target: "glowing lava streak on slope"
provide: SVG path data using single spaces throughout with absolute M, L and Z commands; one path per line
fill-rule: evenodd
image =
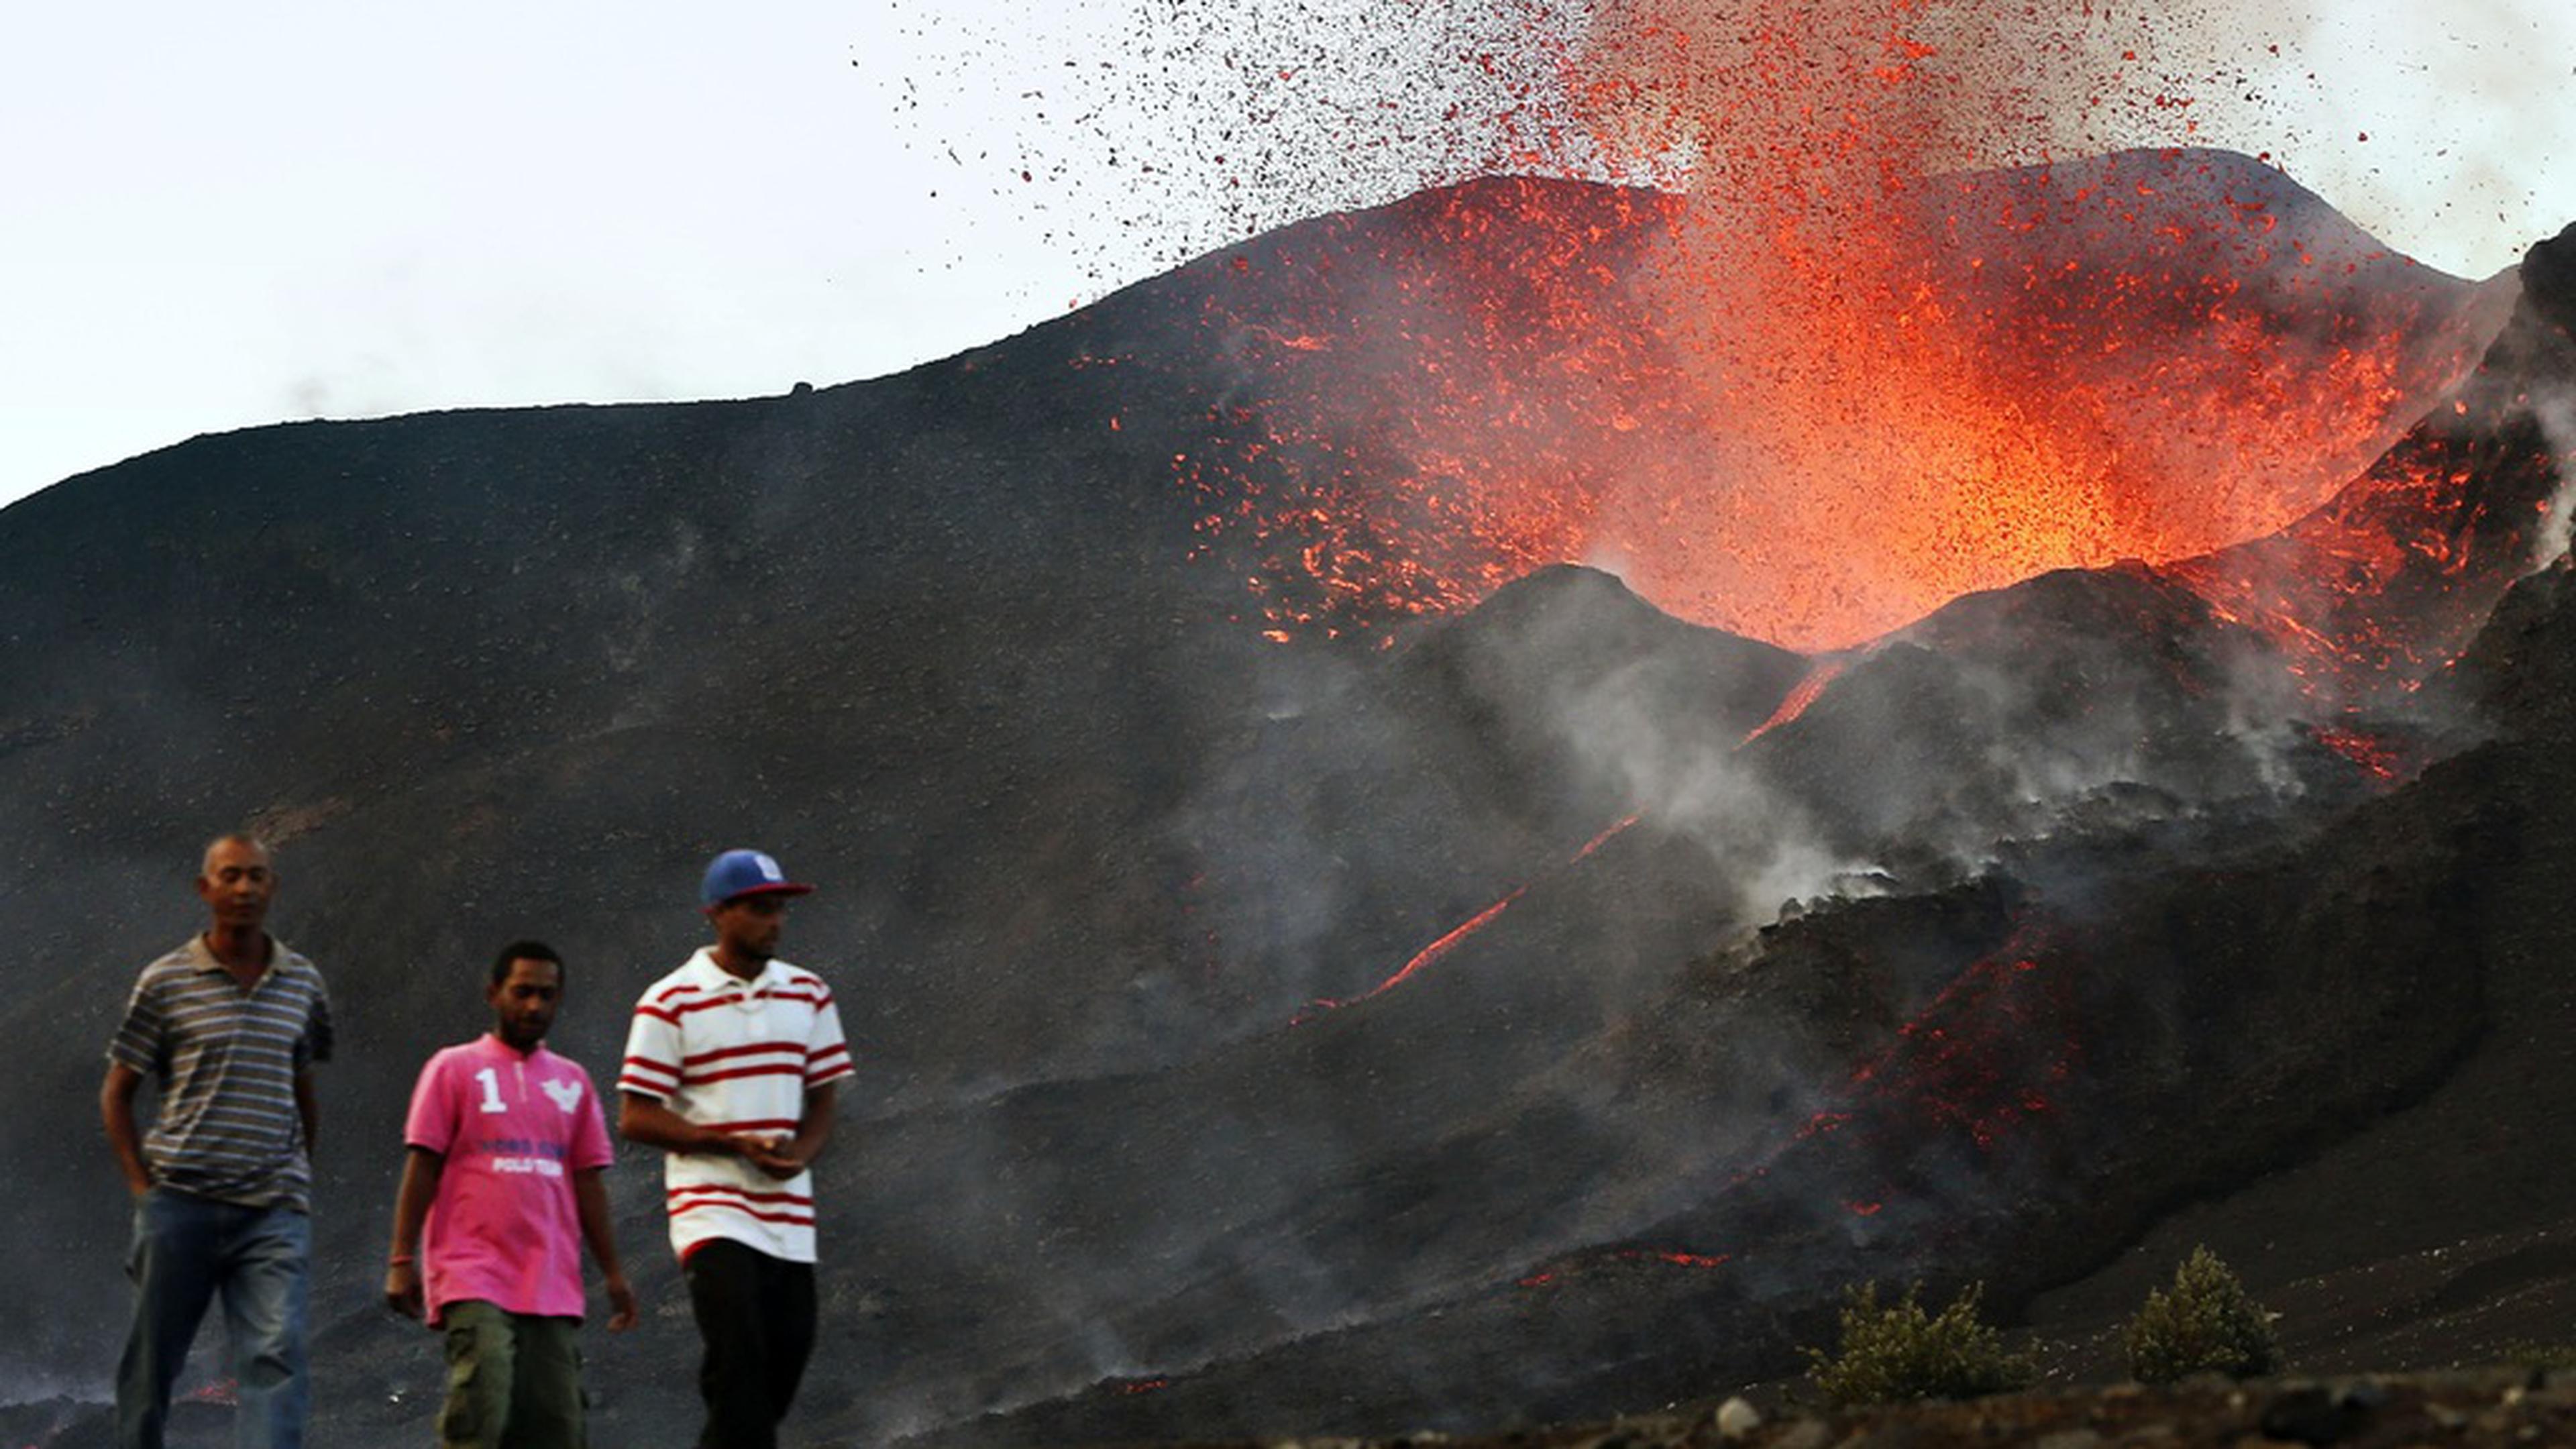
M 1533 173 L 1660 173 L 1675 191 L 1492 180 L 1279 234 L 1201 264 L 1211 288 L 1200 324 L 1241 383 L 1209 412 L 1210 445 L 1175 459 L 1211 552 L 1247 561 L 1266 625 L 1278 634 L 1380 635 L 1403 616 L 1470 606 L 1500 584 L 1550 562 L 1598 562 L 1674 615 L 1811 652 L 1874 638 L 1960 595 L 2059 567 L 2186 558 L 2277 529 L 2321 503 L 2459 375 L 2484 336 L 2469 288 L 2384 252 L 2268 164 L 2179 147 L 2050 163 L 2071 133 L 2049 107 L 2141 114 L 2187 143 L 2190 101 L 2171 80 L 2123 60 L 2092 68 L 2083 15 L 2009 39 L 2078 80 L 2062 93 L 1980 59 L 2004 39 L 1911 0 L 1758 0 L 1720 16 L 1644 0 L 1609 8 L 1587 45 L 1551 59 L 1574 123 L 1558 135 L 1565 154 L 1514 158 Z M 1968 161 L 2037 164 L 1953 175 L 1933 173 Z
M 1384 994 L 1439 960 L 1500 916 L 1528 892 L 1533 882 L 1516 886 L 1481 911 L 1413 954 L 1401 968 L 1358 998 L 1320 1000 L 1313 1005 L 1329 1011 Z M 1587 859 L 1636 823 L 1642 817 L 1632 814 L 1601 831 L 1554 868 L 1559 873 Z M 1295 1024 L 1311 1019 L 1311 1015 L 1302 1015 Z
M 1849 658 L 1831 658 L 1817 661 L 1787 694 L 1769 717 L 1745 735 L 1738 743 L 1738 749 L 1772 730 L 1798 719 L 1848 667 Z

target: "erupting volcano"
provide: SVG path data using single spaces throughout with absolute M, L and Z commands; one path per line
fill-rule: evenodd
M 2060 568 L 2171 562 L 2271 533 L 2312 510 L 2377 455 L 2473 364 L 2510 302 L 2510 287 L 2472 289 L 2390 252 L 2269 163 L 2199 146 L 2200 122 L 2252 83 L 2177 69 L 2192 27 L 2052 2 L 2003 13 L 1901 0 L 1614 0 L 1574 20 L 1543 0 L 1510 0 L 1529 50 L 1511 63 L 1534 80 L 1491 133 L 1514 138 L 1502 166 L 1532 175 L 1645 175 L 1656 189 L 1489 182 L 1427 193 L 1389 213 L 1264 236 L 1199 263 L 1199 306 L 1238 371 L 1202 445 L 1172 460 L 1203 506 L 1202 531 L 1254 556 L 1258 613 L 1276 632 L 1366 636 L 1414 614 L 1463 608 L 1539 565 L 1575 561 L 1606 567 L 1674 616 L 1798 649 L 1841 648 L 1886 634 L 1960 595 Z
M 1669 613 L 1797 648 L 1849 646 L 1913 620 L 1955 596 L 2057 568 L 2178 559 L 2274 531 L 2323 501 L 2464 373 L 2500 320 L 2506 289 L 2471 289 L 2386 252 L 2278 173 L 2222 153 L 2146 152 L 1920 183 L 1871 244 L 1810 262 L 1795 300 L 1744 298 L 1743 244 L 1684 198 L 1530 182 L 1483 184 L 1410 202 L 1390 216 L 1292 232 L 1200 263 L 1214 296 L 1205 317 L 1242 373 L 1204 449 L 1174 459 L 1213 539 L 1244 542 L 1260 559 L 1253 586 L 1274 628 L 1362 634 L 1413 613 L 1464 607 L 1536 565 L 1605 562 Z
M 281 932 L 329 971 L 354 1060 L 334 1069 L 316 1236 L 321 1438 L 376 1443 L 419 1428 L 438 1370 L 378 1309 L 372 1276 L 411 1066 L 476 1025 L 469 964 L 534 931 L 568 955 L 559 1049 L 607 1060 L 635 992 L 695 943 L 690 886 L 710 849 L 758 839 L 814 877 L 789 953 L 833 975 L 861 1065 L 822 1176 L 826 1341 L 799 1411 L 821 1441 L 1015 1444 L 1479 1426 L 1660 1404 L 1786 1371 L 1852 1281 L 1986 1281 L 1990 1306 L 2086 1332 L 2127 1247 L 2205 1226 L 2253 1276 L 2356 1283 L 2375 1262 L 2476 1239 L 2483 1283 L 2529 1270 L 2532 1225 L 2576 1212 L 2576 1126 L 2512 1124 L 2513 1193 L 2466 1191 L 2292 1233 L 2280 1194 L 2371 1199 L 2379 1167 L 2438 1178 L 2511 1085 L 2554 1099 L 2558 895 L 2576 854 L 2576 603 L 2562 562 L 2576 377 L 2576 231 L 2475 285 L 2397 257 L 2264 160 L 2188 145 L 1955 166 L 1963 110 L 2055 115 L 2037 82 L 1930 63 L 1988 39 L 1919 4 L 1833 6 L 1806 28 L 1637 0 L 1562 53 L 1556 95 L 1589 144 L 1670 186 L 1492 176 L 1255 236 L 1010 340 L 892 378 L 743 403 L 447 414 L 208 437 L 67 483 L 0 516 L 0 800 L 20 871 L 0 874 L 0 912 L 47 925 L 5 970 L 31 1111 L 0 1128 L 0 1158 L 51 1161 L 117 1001 L 99 965 L 155 955 L 188 906 L 170 876 L 207 833 L 247 823 L 281 852 Z M 69 1189 L 21 1173 L 0 1373 L 87 1386 L 113 1350 L 105 1160 Z M 647 1326 L 595 1349 L 603 1442 L 687 1415 L 685 1293 L 655 1254 L 658 1180 L 633 1162 L 611 1173 Z M 1840 26 L 1871 63 L 1811 84 L 1805 58 Z M 2358 1328 L 2309 1352 L 2468 1351 Z

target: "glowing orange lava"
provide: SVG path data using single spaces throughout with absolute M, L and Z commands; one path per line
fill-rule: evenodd
M 2480 374 L 2448 408 L 2437 409 L 2327 504 L 2272 536 L 2169 565 L 2160 571 L 2206 599 L 2220 618 L 2263 635 L 2278 651 L 2291 681 L 2311 701 L 2330 706 L 2361 706 L 2414 691 L 2464 649 L 2512 581 L 2535 564 L 2566 464 L 2532 420 L 2509 380 Z M 2357 736 L 2325 730 L 2316 738 L 2377 774 L 2392 774 L 2394 753 L 2360 747 Z
M 1400 968 L 1356 1000 L 1367 1000 L 1388 992 L 1423 971 L 1497 919 L 1529 891 L 1529 882 L 1512 888 L 1476 914 L 1415 952 Z M 1641 816 L 1631 814 L 1601 830 L 1554 868 L 1559 873 L 1591 857 L 1602 847 L 1637 823 Z M 1315 1007 L 1333 1011 L 1351 1002 L 1327 999 L 1311 1004 Z M 1291 1025 L 1312 1019 L 1312 1015 L 1302 1015 Z
M 1569 153 L 1624 156 L 1621 172 L 1660 171 L 1673 190 L 1491 180 L 1262 239 L 1201 266 L 1213 292 L 1201 323 L 1242 381 L 1175 469 L 1199 502 L 1210 554 L 1252 561 L 1249 582 L 1272 635 L 1378 635 L 1406 615 L 1464 607 L 1531 569 L 1565 560 L 1606 565 L 1669 613 L 1810 651 L 1883 635 L 1959 595 L 2062 567 L 2187 558 L 2278 529 L 2329 498 L 2470 364 L 2495 316 L 2489 295 L 2389 254 L 2268 164 L 2185 147 L 2049 162 L 2065 132 L 2049 108 L 2122 106 L 2162 116 L 2188 141 L 2190 100 L 2166 77 L 2133 68 L 2046 83 L 1977 49 L 1996 38 L 1912 0 L 1757 1 L 1719 15 L 1673 0 L 1608 7 L 1586 46 L 1559 57 Z M 1998 158 L 2033 164 L 1949 175 L 1939 166 Z M 2021 42 L 2073 47 L 2068 31 L 2025 28 Z M 1530 154 L 1533 171 L 1580 171 L 1562 155 Z
M 1745 735 L 1739 745 L 1748 744 L 1771 730 L 1796 720 L 1848 666 L 1846 659 L 1829 659 L 1817 662 L 1787 694 L 1769 717 Z

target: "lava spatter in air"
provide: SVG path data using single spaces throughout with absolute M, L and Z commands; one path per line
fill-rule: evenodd
M 2365 707 L 2412 693 L 2461 653 L 2509 586 L 2555 548 L 2547 528 L 2572 462 L 2543 423 L 2527 370 L 2533 357 L 2555 356 L 2560 370 L 2576 359 L 2576 348 L 2551 313 L 2567 305 L 2553 294 L 2531 297 L 2501 335 L 2484 366 L 2329 502 L 2271 536 L 2174 563 L 2163 571 L 2207 600 L 2219 616 L 2271 642 L 2301 694 L 2326 707 Z M 2317 738 L 2375 773 L 2389 774 L 2387 750 L 2362 747 L 2348 732 L 2323 732 Z M 2565 239 L 2534 249 L 2533 263 L 2553 266 Z
M 1240 379 L 1209 415 L 1209 441 L 1174 460 L 1210 555 L 1244 568 L 1271 636 L 1380 638 L 1406 616 L 1460 609 L 1536 567 L 1567 560 L 1608 566 L 1668 613 L 1798 649 L 1834 649 L 1888 633 L 1956 596 L 2061 567 L 2188 558 L 2276 530 L 2327 499 L 2463 371 L 2483 339 L 2472 289 L 2386 252 L 2266 163 L 2193 148 L 2192 83 L 2139 57 L 2081 7 L 1998 21 L 1892 0 L 1710 8 L 1661 2 L 1605 6 L 1579 44 L 1538 46 L 1512 63 L 1550 75 L 1552 123 L 1510 160 L 1536 174 L 1657 175 L 1664 190 L 1494 179 L 1245 244 L 1197 269 L 1213 286 L 1200 326 Z M 2068 149 L 2111 133 L 2179 144 L 2070 161 Z

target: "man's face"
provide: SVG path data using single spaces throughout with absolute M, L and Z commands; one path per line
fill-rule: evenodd
M 720 943 L 738 958 L 763 963 L 774 956 L 790 899 L 780 893 L 760 893 L 736 897 L 707 910 Z
M 267 852 L 255 843 L 225 839 L 208 849 L 195 887 L 219 926 L 256 931 L 262 926 L 277 882 Z
M 561 968 L 556 962 L 524 957 L 513 960 L 506 978 L 487 987 L 487 1001 L 494 1013 L 494 1031 L 505 1043 L 522 1052 L 531 1050 L 544 1039 L 556 1014 L 561 990 Z

